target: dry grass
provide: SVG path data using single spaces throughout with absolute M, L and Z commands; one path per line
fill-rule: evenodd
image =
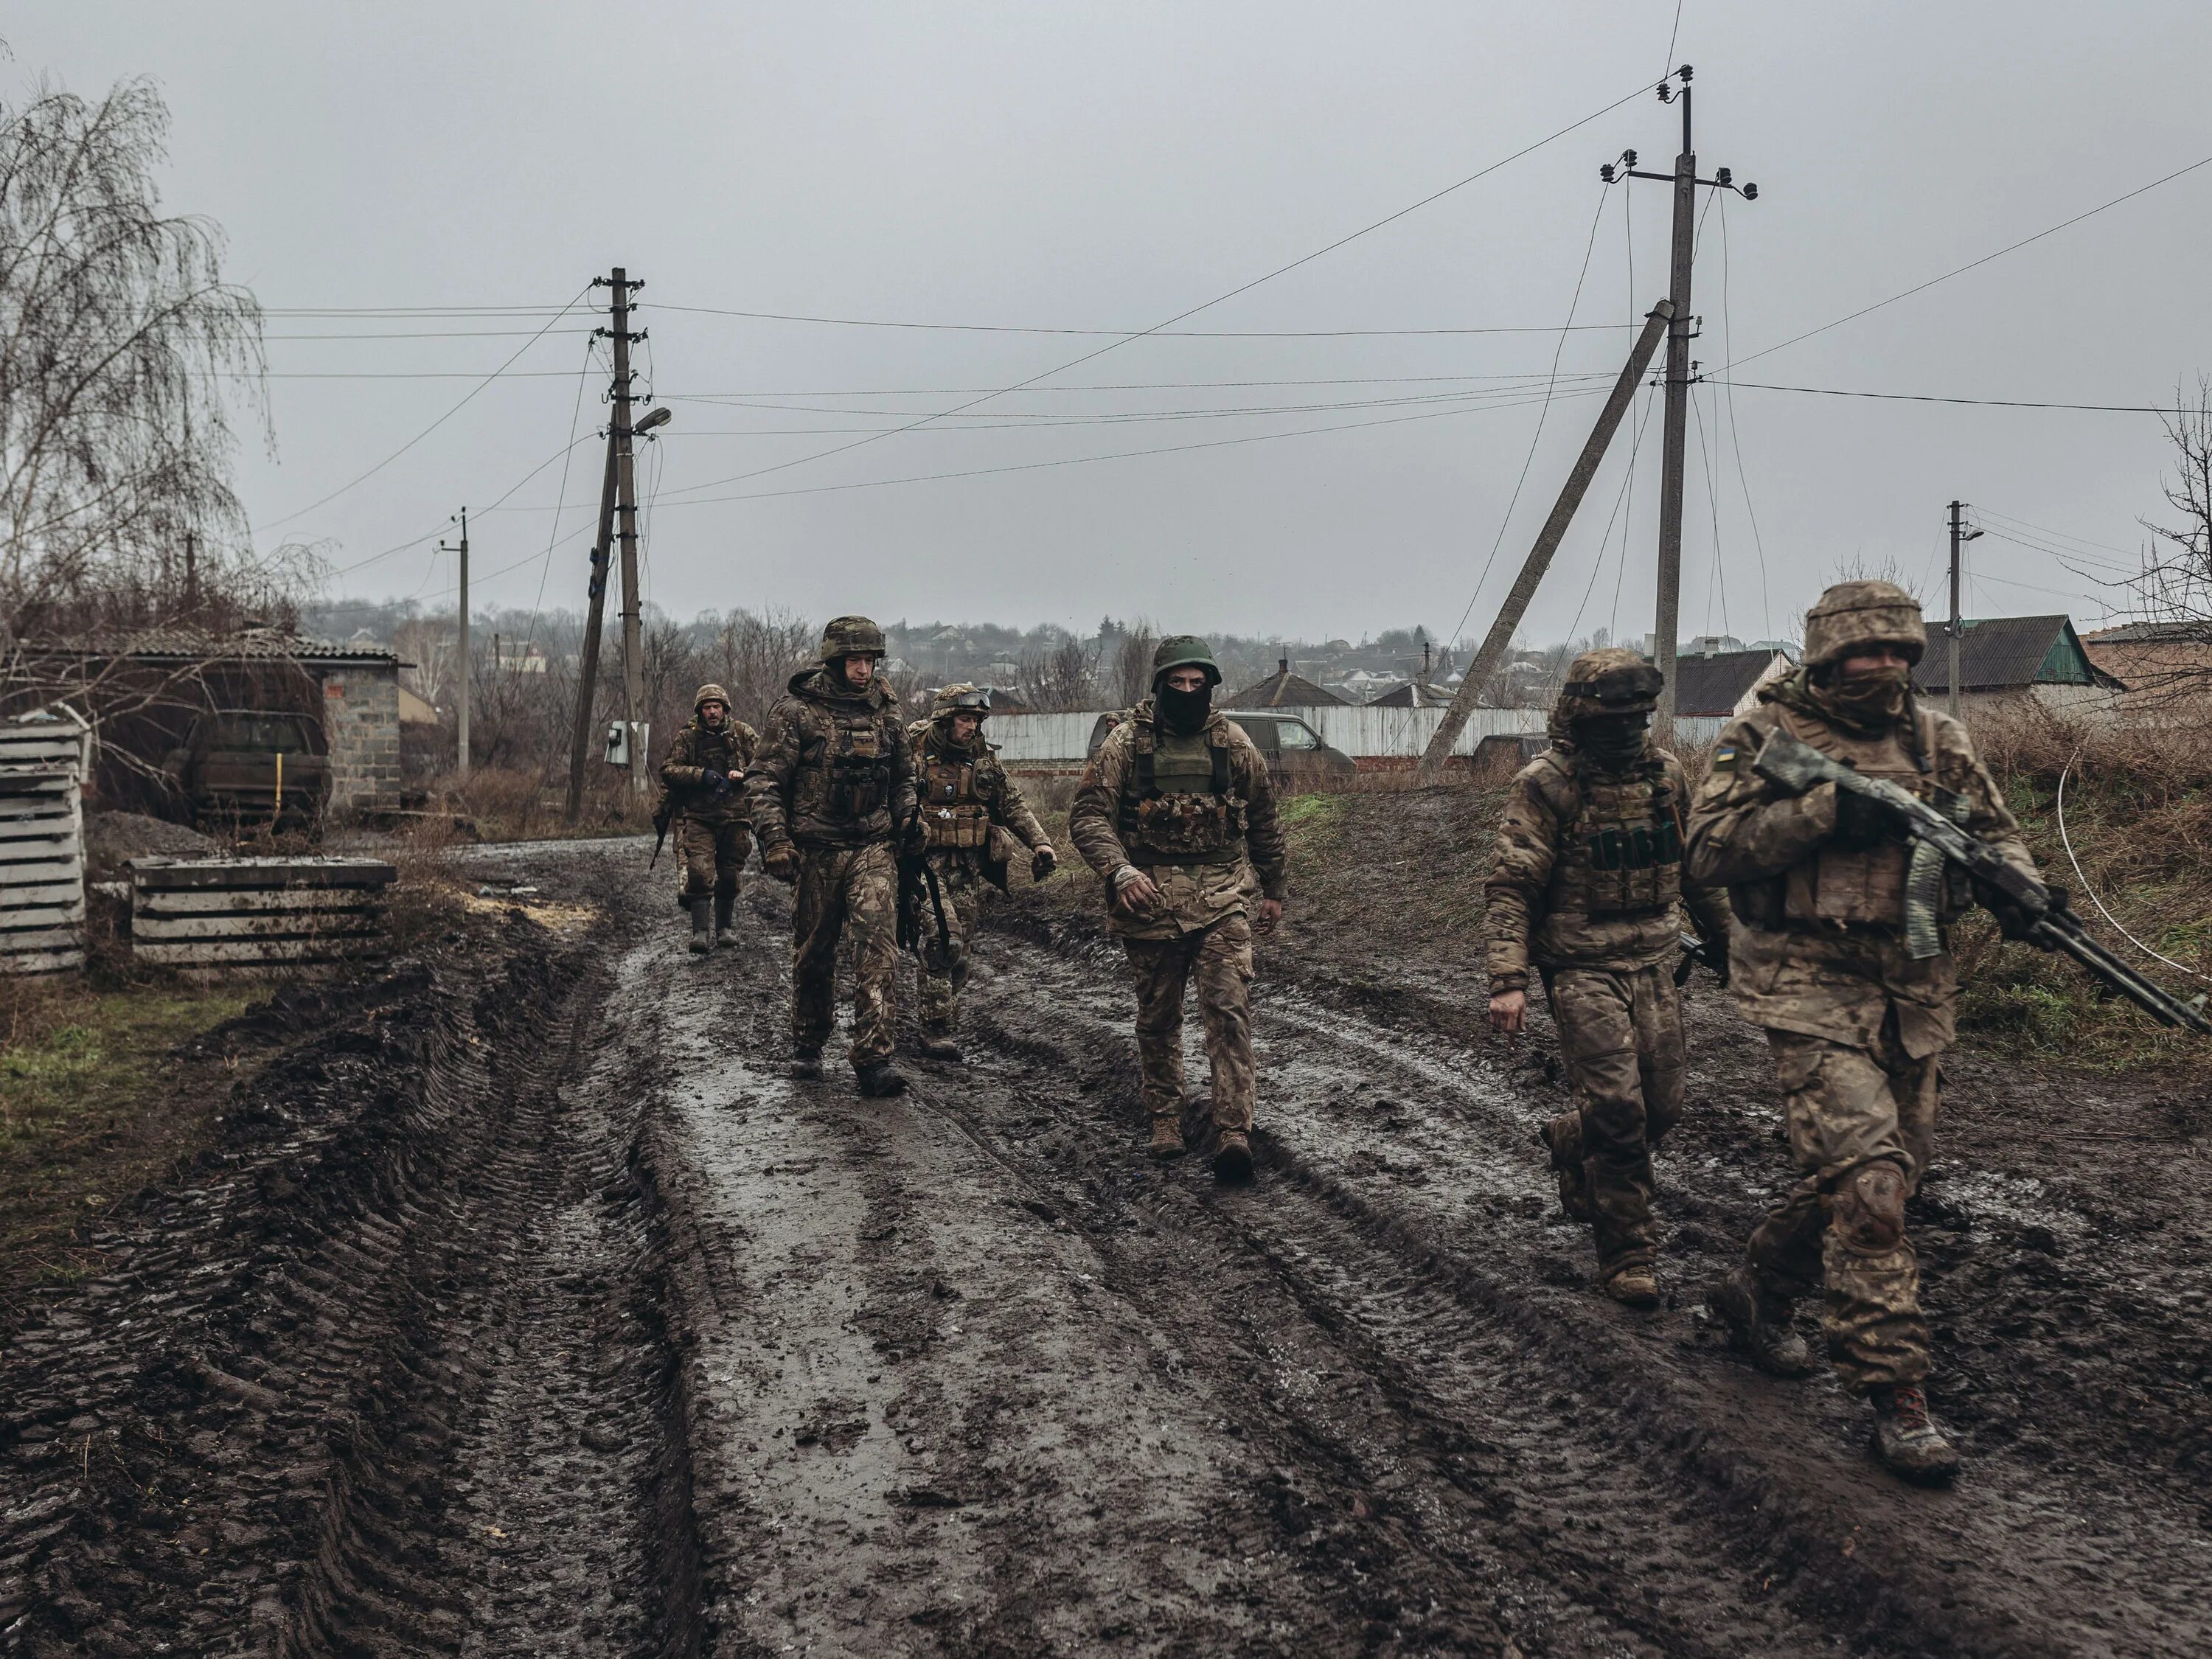
M 572 825 L 565 818 L 566 779 L 531 771 L 476 769 L 465 781 L 449 772 L 428 780 L 425 786 L 434 811 L 465 822 L 476 838 L 495 841 L 597 836 L 648 831 L 658 783 L 641 799 L 628 787 L 626 775 L 593 761 L 586 774 L 586 785 L 577 823 Z

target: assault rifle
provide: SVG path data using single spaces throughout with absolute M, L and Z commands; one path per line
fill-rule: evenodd
M 929 862 L 927 852 L 902 853 L 899 860 L 896 927 L 899 948 L 915 952 L 926 971 L 933 977 L 950 977 L 958 964 L 964 946 L 951 936 L 937 872 Z M 925 932 L 921 914 L 926 901 L 935 923 L 933 936 Z
M 656 833 L 654 848 L 648 864 L 649 872 L 657 863 L 657 859 L 665 843 L 675 811 L 675 789 L 665 787 L 659 805 L 651 820 Z M 740 785 L 744 774 L 725 775 L 722 783 L 717 786 L 707 786 L 716 796 L 728 793 Z
M 2153 984 L 2094 940 L 2069 908 L 2064 890 L 2050 888 L 2008 861 L 1997 850 L 1952 820 L 1945 812 L 1888 780 L 1865 776 L 1778 728 L 1763 741 L 1753 765 L 1755 773 L 1790 796 L 1801 796 L 1826 783 L 1880 805 L 1915 848 L 1906 879 L 1905 934 L 1908 954 L 1919 960 L 1942 953 L 1937 908 L 1946 863 L 1968 873 L 1979 893 L 1987 891 L 2017 915 L 2008 932 L 2045 950 L 2068 953 L 2110 988 L 2127 997 L 2163 1024 L 2212 1035 L 2202 1000 L 2184 1003 Z

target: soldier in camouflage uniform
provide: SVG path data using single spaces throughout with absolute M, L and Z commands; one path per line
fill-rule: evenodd
M 1249 1178 L 1255 1085 L 1249 1004 L 1254 933 L 1272 933 L 1280 916 L 1285 890 L 1285 847 L 1267 763 L 1244 732 L 1209 705 L 1221 675 L 1204 640 L 1181 635 L 1164 641 L 1153 658 L 1153 694 L 1113 729 L 1085 769 L 1070 817 L 1070 839 L 1107 885 L 1109 930 L 1122 940 L 1136 988 L 1142 1097 L 1151 1121 L 1150 1152 L 1163 1159 L 1183 1153 L 1182 1033 L 1185 988 L 1194 978 L 1211 1059 L 1215 1175 L 1227 1181 Z
M 692 924 L 691 948 L 696 953 L 735 944 L 731 927 L 741 868 L 750 849 L 751 824 L 743 784 L 757 744 L 757 732 L 730 716 L 728 695 L 719 684 L 701 685 L 695 697 L 695 717 L 678 733 L 659 770 L 676 830 L 679 906 L 689 908 Z
M 983 883 L 989 879 L 1003 890 L 1013 840 L 1030 851 L 1031 879 L 1041 882 L 1053 873 L 1058 856 L 1018 788 L 981 734 L 989 698 L 972 684 L 945 685 L 934 696 L 932 716 L 908 727 L 930 869 L 936 877 L 936 902 L 941 904 L 952 955 L 948 973 L 939 975 L 922 967 L 918 988 L 924 1056 L 957 1062 L 964 1058 L 956 1039 L 959 995 L 967 976 L 967 947 L 977 923 Z M 926 900 L 921 921 L 926 934 L 933 934 L 938 916 Z
M 1521 770 L 1511 784 L 1488 889 L 1490 1020 L 1502 1032 L 1522 1030 L 1530 965 L 1542 976 L 1578 1109 L 1555 1118 L 1544 1133 L 1568 1213 L 1594 1224 L 1600 1285 L 1613 1299 L 1642 1309 L 1658 1305 L 1649 1151 L 1681 1116 L 1685 1059 L 1680 997 L 1671 970 L 1680 940 L 1679 910 L 1684 901 L 1714 960 L 1725 962 L 1729 929 L 1726 901 L 1718 889 L 1688 887 L 1681 881 L 1682 833 L 1689 789 L 1680 762 L 1649 743 L 1649 725 L 1662 682 L 1657 670 L 1634 652 L 1608 647 L 1577 657 L 1549 723 L 1552 747 Z
M 1905 1234 L 1905 1205 L 1932 1157 L 1942 1052 L 1954 1041 L 1957 975 L 1948 951 L 1915 960 L 1905 940 L 1908 868 L 1914 856 L 1880 805 L 1829 785 L 1792 798 L 1753 769 L 1761 741 L 1780 730 L 1869 775 L 1887 778 L 1942 808 L 2027 872 L 2034 868 L 2014 820 L 1962 724 L 1916 702 L 1909 673 L 1926 645 L 1918 603 L 1887 581 L 1851 581 L 1830 588 L 1808 616 L 1802 667 L 1761 692 L 1759 707 L 1723 730 L 1691 814 L 1689 864 L 1695 878 L 1727 884 L 1738 921 L 1732 986 L 1740 1010 L 1766 1031 L 1785 1098 L 1790 1146 L 1802 1178 L 1753 1235 L 1744 1262 L 1715 1289 L 1711 1305 L 1759 1364 L 1780 1375 L 1803 1375 L 1811 1360 L 1789 1323 L 1795 1300 L 1826 1290 L 1823 1328 L 1830 1357 L 1846 1385 L 1871 1397 L 1877 1455 L 1907 1479 L 1940 1480 L 1956 1470 L 1957 1455 L 1929 1418 L 1922 1383 L 1930 1367 L 1929 1332 L 1918 1303 L 1917 1255 Z M 1940 890 L 1946 917 L 1977 895 L 1946 877 Z M 1984 894 L 2008 934 L 2024 933 L 2027 920 Z
M 881 630 L 865 617 L 842 617 L 829 623 L 820 646 L 820 665 L 794 674 L 769 717 L 749 785 L 764 870 L 774 878 L 795 884 L 792 1074 L 819 1077 L 822 1049 L 833 1025 L 836 961 L 840 934 L 850 934 L 854 963 L 852 1060 L 863 1095 L 891 1095 L 904 1090 L 905 1079 L 889 1062 L 893 1046 L 892 999 L 896 970 L 896 843 L 920 840 L 911 757 L 894 692 L 874 672 L 884 649 Z

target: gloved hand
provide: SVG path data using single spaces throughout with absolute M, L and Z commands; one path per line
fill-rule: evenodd
M 800 860 L 796 848 L 791 842 L 786 841 L 763 848 L 762 854 L 763 868 L 774 879 L 787 884 L 795 883 L 799 872 Z
M 1868 850 L 1895 838 L 1896 826 L 1892 813 L 1880 803 L 1858 793 L 1838 787 L 1837 791 L 1837 814 L 1833 843 L 1844 850 Z
M 1730 978 L 1730 963 L 1729 941 L 1726 937 L 1715 938 L 1710 935 L 1701 935 L 1705 949 L 1704 963 L 1712 973 L 1723 988 L 1729 985 Z
M 2046 951 L 2054 947 L 2033 935 L 2038 918 L 1993 885 L 1977 880 L 1973 884 L 1976 900 L 1996 919 L 2002 936 L 2010 940 L 2032 943 Z M 2049 889 L 2051 908 L 2061 911 L 2068 908 L 2069 897 L 2064 889 Z
M 725 774 L 714 769 L 703 769 L 702 775 L 702 782 L 718 792 L 726 789 L 729 781 Z
M 1042 883 L 1053 874 L 1057 866 L 1057 856 L 1054 848 L 1048 844 L 1039 846 L 1033 850 L 1030 867 L 1033 883 Z
M 899 830 L 899 846 L 902 852 L 909 856 L 918 856 L 926 851 L 927 844 L 927 831 L 921 816 L 917 813 L 904 822 Z

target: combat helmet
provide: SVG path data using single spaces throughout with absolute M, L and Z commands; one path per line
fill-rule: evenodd
M 827 623 L 817 653 L 825 664 L 851 655 L 867 655 L 881 659 L 885 653 L 884 638 L 878 626 L 865 616 L 846 616 L 835 617 Z
M 1165 674 L 1176 667 L 1194 666 L 1203 670 L 1211 686 L 1219 686 L 1224 678 L 1206 641 L 1197 635 L 1177 635 L 1164 639 L 1153 653 L 1152 683 L 1156 690 Z
M 932 715 L 933 720 L 945 720 L 959 713 L 972 714 L 981 720 L 990 714 L 988 694 L 969 683 L 954 683 L 938 688 L 933 699 Z
M 1927 635 L 1919 602 L 1902 587 L 1883 580 L 1844 581 L 1827 589 L 1807 615 L 1802 661 L 1808 668 L 1823 668 L 1859 648 L 1872 645 L 1893 645 L 1911 662 L 1917 664 L 1925 651 Z
M 732 708 L 731 699 L 724 688 L 714 683 L 707 683 L 700 686 L 695 695 L 694 704 L 695 715 L 707 702 L 720 702 L 726 713 Z
M 1624 647 L 1603 647 L 1582 653 L 1571 663 L 1559 699 L 1560 708 L 1569 718 L 1654 712 L 1664 682 L 1659 669 L 1638 653 Z

